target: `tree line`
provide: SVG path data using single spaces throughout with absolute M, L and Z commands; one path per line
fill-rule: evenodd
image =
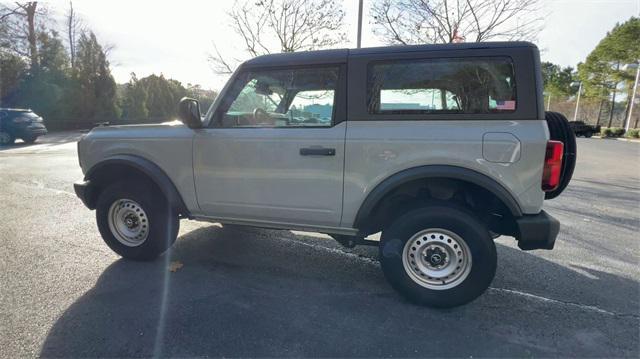
M 552 110 L 563 112 L 570 118 L 576 115 L 577 119 L 609 127 L 616 126 L 623 127 L 632 105 L 631 100 L 633 92 L 637 67 L 640 60 L 640 18 L 632 17 L 628 21 L 615 25 L 589 54 L 584 61 L 578 64 L 577 68 L 571 67 L 564 67 L 548 62 L 542 63 L 546 108 Z M 637 128 L 640 116 L 635 110 L 630 127 Z M 581 94 L 580 106 L 576 112 L 577 98 L 579 89 Z
M 139 78 L 134 73 L 127 84 L 116 84 L 111 74 L 108 58 L 111 47 L 101 43 L 76 15 L 71 2 L 61 31 L 37 2 L 0 4 L 0 100 L 3 106 L 30 107 L 47 117 L 61 120 L 70 119 L 84 124 L 104 121 L 137 122 L 166 120 L 175 115 L 177 99 L 186 95 L 200 99 L 206 109 L 215 97 L 215 92 L 203 90 L 200 86 L 188 84 L 165 78 L 162 74 Z M 426 43 L 476 42 L 498 40 L 525 40 L 534 42 L 543 27 L 542 0 L 372 0 L 368 15 L 375 34 L 387 44 L 404 45 Z M 270 53 L 302 51 L 342 46 L 346 40 L 345 13 L 340 0 L 237 0 L 228 14 L 229 26 L 235 31 L 238 41 L 226 41 L 239 45 L 243 55 L 238 58 L 224 57 L 215 44 L 208 59 L 217 74 L 230 74 L 244 59 Z M 542 63 L 546 107 L 572 117 L 581 83 L 582 103 L 578 118 L 608 125 L 618 124 L 631 107 L 630 98 L 635 72 L 626 64 L 637 64 L 640 57 L 640 19 L 633 17 L 625 23 L 616 25 L 577 68 L 560 66 L 550 63 Z
M 30 108 L 45 118 L 47 126 L 53 129 L 82 128 L 90 127 L 100 122 L 124 123 L 165 121 L 175 117 L 177 103 L 182 96 L 189 96 L 201 99 L 204 106 L 209 105 L 215 96 L 215 92 L 202 89 L 199 85 L 183 85 L 178 81 L 166 78 L 162 75 L 152 75 L 139 79 L 132 73 L 130 82 L 118 85 L 112 76 L 108 57 L 111 46 L 100 43 L 97 37 L 78 17 L 71 2 L 62 27 L 53 21 L 46 8 L 35 2 L 0 4 L 0 107 Z

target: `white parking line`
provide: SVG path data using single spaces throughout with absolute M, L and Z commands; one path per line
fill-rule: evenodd
M 625 317 L 640 320 L 640 315 L 632 314 L 618 313 L 599 308 L 595 306 L 587 305 L 579 303 L 559 300 L 545 297 L 533 294 L 512 289 L 503 288 L 489 287 L 489 291 L 505 294 L 520 296 L 525 298 L 550 304 L 568 306 L 578 309 L 616 317 Z M 327 247 L 317 244 L 310 243 L 286 237 L 276 237 L 279 239 L 287 242 L 301 245 L 326 252 L 350 258 L 380 268 L 380 262 L 375 259 L 357 254 L 357 253 L 346 252 L 336 248 Z

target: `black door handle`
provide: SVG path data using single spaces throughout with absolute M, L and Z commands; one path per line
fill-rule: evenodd
M 334 156 L 335 154 L 335 149 L 333 148 L 311 147 L 307 148 L 301 148 L 300 151 L 300 155 L 305 156 Z

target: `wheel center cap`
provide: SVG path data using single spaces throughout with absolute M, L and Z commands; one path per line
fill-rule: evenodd
M 125 219 L 124 221 L 126 226 L 130 229 L 137 227 L 138 223 L 138 222 L 137 218 L 133 215 L 128 215 Z
M 445 264 L 447 256 L 445 252 L 441 250 L 438 246 L 434 248 L 428 248 L 426 251 L 425 255 L 425 259 L 429 264 L 430 266 L 435 267 L 440 267 Z

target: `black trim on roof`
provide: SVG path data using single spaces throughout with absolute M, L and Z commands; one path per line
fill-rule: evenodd
M 301 52 L 281 53 L 259 56 L 244 62 L 242 66 L 252 67 L 257 66 L 263 67 L 274 66 L 288 66 L 305 65 L 328 64 L 346 63 L 349 52 L 349 49 L 333 49 L 331 50 L 305 51 Z
M 398 53 L 442 51 L 449 50 L 462 50 L 519 48 L 538 48 L 535 44 L 529 42 L 517 41 L 509 42 L 490 42 L 446 44 L 412 45 L 404 45 L 377 47 L 354 49 L 339 49 L 282 53 L 259 56 L 244 62 L 241 67 L 295 66 L 300 65 L 332 64 L 345 63 L 349 55 L 355 56 L 373 54 Z
M 483 49 L 489 49 L 494 48 L 499 49 L 510 48 L 537 47 L 533 43 L 521 41 L 511 41 L 509 42 L 482 42 L 460 43 L 436 44 L 412 45 L 401 45 L 355 49 L 350 49 L 348 54 L 353 55 L 376 54 L 385 53 L 402 53 L 426 51 L 462 50 Z

